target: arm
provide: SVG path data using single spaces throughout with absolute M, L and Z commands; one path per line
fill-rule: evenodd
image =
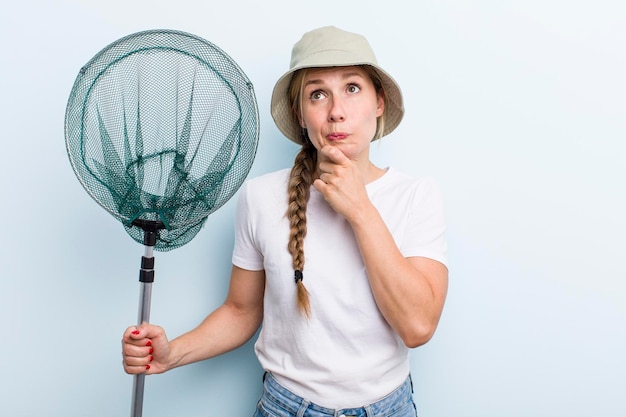
M 444 265 L 428 258 L 416 257 L 405 258 L 400 252 L 391 235 L 374 206 L 362 210 L 350 222 L 353 228 L 368 274 L 369 281 L 378 307 L 389 324 L 400 336 L 408 347 L 416 347 L 429 341 L 435 331 L 439 321 L 447 292 L 448 272 Z
M 260 325 L 263 317 L 263 301 L 265 278 L 264 271 L 250 271 L 233 266 L 227 298 L 222 305 L 205 318 L 201 324 L 191 331 L 180 336 L 170 342 L 160 327 L 148 324 L 128 328 L 122 340 L 125 372 L 133 374 L 144 372 L 148 374 L 162 373 L 170 369 L 217 356 L 232 350 L 242 345 L 252 337 Z
M 444 265 L 431 259 L 420 257 L 405 258 L 400 251 L 384 221 L 375 206 L 370 201 L 365 188 L 366 172 L 370 167 L 369 160 L 365 167 L 357 161 L 349 159 L 336 148 L 326 147 L 321 150 L 325 160 L 319 164 L 320 176 L 313 184 L 325 197 L 334 210 L 343 215 L 351 225 L 362 257 L 364 261 L 372 291 L 378 307 L 389 324 L 409 348 L 425 344 L 433 335 L 440 319 L 447 291 L 448 271 Z

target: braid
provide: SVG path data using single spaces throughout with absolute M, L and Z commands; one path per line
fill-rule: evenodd
M 304 285 L 302 272 L 304 268 L 304 241 L 307 231 L 306 209 L 310 194 L 310 187 L 313 181 L 313 174 L 315 169 L 317 157 L 316 150 L 304 134 L 304 145 L 296 156 L 290 176 L 288 187 L 288 202 L 287 215 L 290 225 L 290 231 L 288 247 L 289 252 L 292 256 L 292 262 L 295 273 L 295 279 L 297 287 L 297 306 L 299 311 L 308 318 L 310 314 L 310 307 L 309 294 Z

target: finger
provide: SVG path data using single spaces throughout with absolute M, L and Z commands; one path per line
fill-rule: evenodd
M 137 326 L 130 326 L 124 331 L 123 335 L 123 339 L 136 339 L 139 331 Z
M 326 184 L 331 179 L 335 177 L 340 176 L 345 165 L 340 165 L 334 162 L 329 162 L 320 162 L 318 166 L 319 174 L 319 178 L 323 180 Z
M 139 374 L 143 373 L 150 374 L 153 372 L 151 370 L 152 368 L 150 364 L 151 360 L 138 360 L 134 358 L 124 358 L 123 363 L 124 371 L 129 374 Z
M 144 356 L 146 357 L 141 357 L 129 356 L 123 355 L 123 362 L 125 366 L 132 367 L 139 367 L 143 366 L 144 368 L 151 363 L 154 359 L 152 355 Z
M 332 181 L 333 175 L 332 173 L 328 172 L 321 172 L 319 176 L 319 179 L 326 184 L 328 184 Z
M 128 327 L 124 333 L 124 340 L 138 340 L 147 338 L 151 337 L 150 334 L 150 328 L 148 324 L 143 324 L 140 326 L 134 326 Z
M 126 357 L 148 357 L 154 353 L 154 349 L 150 340 L 148 340 L 143 343 L 139 345 L 138 344 L 122 342 L 122 354 Z
M 125 372 L 131 374 L 148 373 L 151 368 L 151 364 L 154 359 L 151 347 L 139 347 L 126 344 L 123 349 L 122 355 L 124 368 Z
M 158 338 L 165 337 L 165 331 L 159 326 L 154 325 L 146 323 L 142 323 L 141 325 L 137 326 L 138 334 L 137 333 L 138 338 L 142 337 L 152 339 Z
M 313 185 L 326 199 L 326 195 L 328 187 L 328 186 L 324 181 L 319 178 L 315 180 L 314 179 Z
M 147 340 L 151 340 L 159 338 L 165 339 L 165 332 L 161 327 L 153 325 L 146 323 L 144 323 L 138 326 L 132 326 L 127 329 L 124 334 L 123 340 L 130 342 L 135 341 L 140 342 L 137 344 L 141 344 L 141 342 Z
M 324 175 L 332 172 L 333 168 L 336 165 L 333 163 L 320 161 L 318 165 L 318 169 L 320 178 Z
M 134 327 L 129 327 L 124 333 L 122 339 L 122 345 L 146 346 L 151 339 L 146 338 L 138 328 Z
M 322 154 L 324 156 L 335 164 L 344 165 L 350 162 L 349 158 L 339 149 L 337 147 L 326 145 L 320 151 Z

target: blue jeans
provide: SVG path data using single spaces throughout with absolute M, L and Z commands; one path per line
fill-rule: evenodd
M 264 375 L 264 389 L 253 417 L 417 417 L 416 408 L 412 396 L 412 383 L 409 376 L 403 384 L 384 398 L 376 402 L 359 408 L 343 409 L 329 409 L 313 403 L 294 394 L 279 384 L 269 372 Z

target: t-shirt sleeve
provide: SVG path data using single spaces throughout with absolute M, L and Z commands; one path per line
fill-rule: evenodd
M 415 188 L 405 236 L 401 249 L 405 257 L 418 256 L 433 259 L 447 266 L 448 261 L 447 244 L 445 233 L 447 228 L 445 219 L 443 195 L 438 185 L 433 179 L 428 178 L 422 180 Z
M 238 198 L 236 213 L 234 246 L 232 258 L 232 264 L 244 269 L 257 271 L 263 269 L 263 257 L 258 248 L 255 237 L 255 231 L 256 217 L 258 214 L 253 211 L 254 204 L 251 200 L 251 196 L 249 183 L 245 182 L 241 189 Z

